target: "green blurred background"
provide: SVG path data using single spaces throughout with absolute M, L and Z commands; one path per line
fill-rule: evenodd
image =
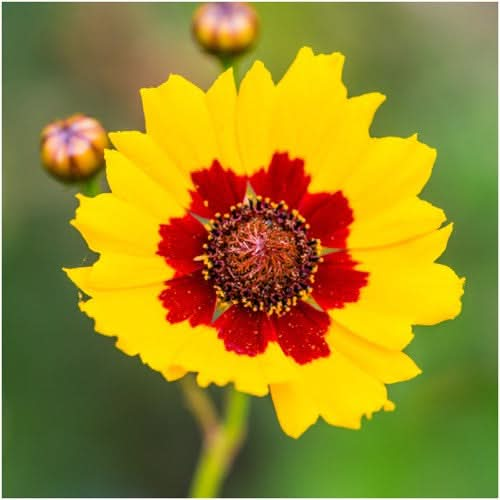
M 60 268 L 78 265 L 91 255 L 76 231 L 68 225 L 76 207 L 75 189 L 59 185 L 38 166 L 39 129 L 49 121 L 79 111 L 101 119 L 109 130 L 143 129 L 138 89 L 161 83 L 171 71 L 182 74 L 206 89 L 217 73 L 217 64 L 199 51 L 190 38 L 190 18 L 196 4 L 99 4 L 3 3 L 3 495 L 21 497 L 185 496 L 200 444 L 194 421 L 184 407 L 179 387 L 114 348 L 113 340 L 92 333 L 92 322 L 77 310 L 77 293 Z M 333 4 L 269 3 L 255 5 L 262 20 L 262 37 L 256 50 L 243 61 L 246 69 L 255 57 L 263 59 L 278 80 L 303 44 L 322 52 L 341 51 L 347 56 L 344 74 L 351 96 L 376 89 L 388 95 L 371 128 L 375 135 L 408 135 L 418 130 L 422 140 L 439 149 L 436 167 L 424 197 L 445 209 L 456 228 L 443 261 L 467 277 L 463 314 L 455 321 L 416 330 L 417 336 L 408 351 L 423 369 L 422 377 L 389 388 L 397 412 L 377 415 L 358 432 L 334 428 L 320 422 L 297 441 L 287 438 L 279 428 L 269 398 L 253 399 L 249 440 L 222 492 L 224 496 L 244 497 L 281 496 L 371 497 L 376 496 L 490 497 L 497 496 L 497 6 L 493 3 L 431 4 Z

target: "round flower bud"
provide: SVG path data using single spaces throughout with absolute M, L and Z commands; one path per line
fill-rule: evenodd
M 218 56 L 234 56 L 245 52 L 256 40 L 258 34 L 259 22 L 257 14 L 253 7 L 244 3 L 229 2 L 225 3 L 204 3 L 195 12 L 193 18 L 193 34 L 200 45 L 208 52 Z
M 87 179 L 95 174 L 104 165 L 104 150 L 108 143 L 106 132 L 100 123 L 94 119 L 81 114 L 75 114 L 65 119 L 56 121 L 43 128 L 41 135 L 41 159 L 44 166 L 51 175 L 64 182 L 75 182 Z

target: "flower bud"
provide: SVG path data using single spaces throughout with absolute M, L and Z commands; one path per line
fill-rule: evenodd
M 195 12 L 193 16 L 193 34 L 200 45 L 208 52 L 218 56 L 234 56 L 245 52 L 255 41 L 258 35 L 259 23 L 257 13 L 249 4 L 233 2 L 221 3 L 203 3 Z
M 51 175 L 64 182 L 75 182 L 87 179 L 95 174 L 104 165 L 104 150 L 108 143 L 106 132 L 100 123 L 94 119 L 81 114 L 75 114 L 65 119 L 56 121 L 43 128 L 41 135 L 41 159 L 44 166 Z

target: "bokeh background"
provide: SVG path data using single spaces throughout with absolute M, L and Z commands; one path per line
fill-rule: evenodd
M 184 407 L 179 387 L 114 348 L 113 340 L 93 333 L 92 322 L 77 310 L 77 292 L 61 271 L 62 266 L 76 266 L 92 256 L 69 222 L 76 206 L 75 188 L 61 186 L 40 169 L 38 155 L 39 131 L 46 122 L 79 111 L 101 119 L 109 130 L 143 129 L 138 88 L 160 84 L 171 71 L 182 74 L 206 89 L 217 75 L 217 64 L 197 49 L 190 37 L 190 18 L 196 4 L 121 4 L 3 3 L 3 495 L 21 497 L 185 496 L 201 443 L 194 422 Z M 429 497 L 493 497 L 497 495 L 497 8 L 493 3 L 426 4 L 255 3 L 263 25 L 259 47 L 242 62 L 245 69 L 257 57 L 264 61 L 278 80 L 300 47 L 308 44 L 320 52 L 342 51 L 347 57 L 344 74 L 351 96 L 376 89 L 389 96 L 372 125 L 373 135 L 409 135 L 417 130 L 422 140 L 438 148 L 438 161 L 424 197 L 445 209 L 456 228 L 443 261 L 467 277 L 463 313 L 457 320 L 428 328 L 416 328 L 416 337 L 408 350 L 425 372 L 418 379 L 388 388 L 397 412 L 378 414 L 358 432 L 334 428 L 320 422 L 296 442 L 280 431 L 269 398 L 253 399 L 249 440 L 222 492 L 233 497 L 356 497 L 391 496 Z

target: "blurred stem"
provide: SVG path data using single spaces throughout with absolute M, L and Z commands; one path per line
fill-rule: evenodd
M 190 488 L 190 498 L 213 498 L 218 496 L 220 488 L 246 436 L 249 401 L 248 396 L 236 390 L 231 386 L 227 390 L 226 410 L 224 420 L 218 424 L 213 432 L 206 434 L 202 452 Z
M 216 409 L 211 400 L 207 395 L 205 391 L 198 386 L 193 376 L 191 375 L 186 375 L 179 381 L 188 407 L 197 421 L 205 439 L 212 435 L 216 431 L 218 424 L 218 417 Z
M 100 177 L 99 172 L 82 183 L 82 193 L 87 196 L 93 197 L 100 193 L 101 189 L 100 182 Z

